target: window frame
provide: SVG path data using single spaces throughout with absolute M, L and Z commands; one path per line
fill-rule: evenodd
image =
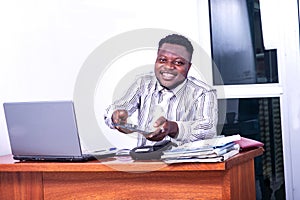
M 290 99 L 300 97 L 300 92 L 295 83 L 296 78 L 293 81 L 291 77 L 300 77 L 299 28 L 299 7 L 298 0 L 287 1 L 281 0 L 271 1 L 273 0 L 263 0 L 264 7 L 261 11 L 263 14 L 262 21 L 263 35 L 264 41 L 270 49 L 276 47 L 277 51 L 278 71 L 278 83 L 245 84 L 237 85 L 212 85 L 217 90 L 219 99 L 246 98 L 256 98 L 279 97 L 280 101 L 280 106 L 282 129 L 283 155 L 284 163 L 285 185 L 286 199 L 295 199 L 299 192 L 296 182 L 300 185 L 293 175 L 299 173 L 300 158 L 297 158 L 297 140 L 300 138 L 293 133 L 295 130 L 300 131 L 300 128 L 295 120 L 288 120 L 296 116 L 287 111 L 292 108 Z M 211 58 L 211 39 L 209 13 L 209 0 L 197 0 L 199 27 L 199 44 L 207 53 Z M 269 20 L 274 20 L 274 15 L 279 23 L 273 23 L 277 26 L 272 26 Z M 296 158 L 296 165 L 292 163 L 292 159 L 294 163 Z M 300 112 L 300 106 L 296 111 Z M 298 128 L 290 129 L 295 126 Z

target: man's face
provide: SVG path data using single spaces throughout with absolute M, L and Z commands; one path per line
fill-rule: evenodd
M 155 73 L 156 77 L 161 85 L 169 89 L 172 89 L 176 87 L 182 83 L 186 78 L 191 65 L 190 61 L 191 57 L 190 53 L 187 51 L 185 47 L 180 45 L 167 43 L 164 43 L 158 51 L 157 58 L 155 64 Z

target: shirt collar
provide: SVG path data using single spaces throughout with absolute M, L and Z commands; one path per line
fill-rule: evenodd
M 187 81 L 187 79 L 185 79 L 182 83 L 175 88 L 174 88 L 170 90 L 168 91 L 170 91 L 175 95 L 183 88 Z M 166 88 L 160 85 L 158 81 L 157 82 L 157 91 L 159 92 L 164 90 L 168 90 Z

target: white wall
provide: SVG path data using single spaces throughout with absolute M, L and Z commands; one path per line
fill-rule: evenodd
M 153 0 L 149 1 L 133 0 L 108 0 L 104 1 L 92 0 L 13 0 L 0 2 L 0 116 L 0 155 L 9 154 L 10 149 L 2 103 L 10 101 L 64 100 L 73 98 L 73 91 L 76 78 L 81 66 L 90 53 L 104 41 L 119 33 L 139 28 L 163 28 L 182 33 L 197 42 L 199 41 L 199 34 L 197 6 L 197 1 L 169 0 Z

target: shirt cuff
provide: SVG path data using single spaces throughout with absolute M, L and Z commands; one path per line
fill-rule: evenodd
M 178 133 L 176 138 L 175 139 L 184 143 L 188 142 L 190 141 L 188 141 L 190 137 L 189 136 L 191 133 L 190 127 L 184 125 L 184 123 L 179 121 L 176 121 L 176 122 L 178 125 Z

